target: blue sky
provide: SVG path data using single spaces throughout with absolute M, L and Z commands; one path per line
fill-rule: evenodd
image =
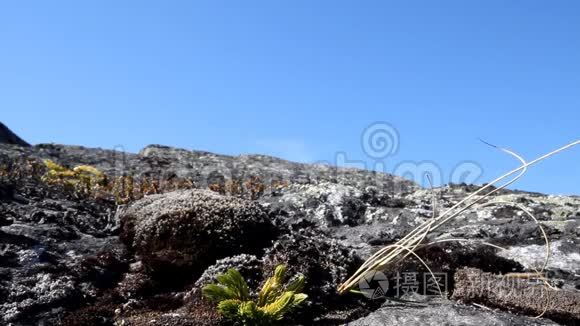
M 518 164 L 513 159 L 481 143 L 478 138 L 515 150 L 530 159 L 580 137 L 580 4 L 576 1 L 314 1 L 13 1 L 0 3 L 0 120 L 31 143 L 51 142 L 109 148 L 120 146 L 134 153 L 151 142 L 228 154 L 263 153 L 300 161 L 336 161 L 336 152 L 345 153 L 347 160 L 359 160 L 372 168 L 377 161 L 363 152 L 360 140 L 365 128 L 377 121 L 389 122 L 399 133 L 398 152 L 381 161 L 390 172 L 402 163 L 432 162 L 440 169 L 443 183 L 459 163 L 470 160 L 483 168 L 481 183 Z M 559 194 L 580 194 L 580 147 L 535 167 L 515 188 Z

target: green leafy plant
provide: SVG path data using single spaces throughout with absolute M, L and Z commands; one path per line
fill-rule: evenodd
M 202 289 L 203 295 L 210 300 L 216 302 L 218 310 L 224 317 L 248 326 L 261 325 L 268 325 L 282 320 L 285 315 L 307 299 L 307 295 L 301 292 L 304 286 L 305 278 L 302 274 L 287 282 L 285 265 L 278 265 L 275 269 L 274 274 L 266 280 L 256 299 L 252 297 L 247 284 L 237 269 L 230 269 L 225 273 L 217 277 L 218 284 L 209 284 Z

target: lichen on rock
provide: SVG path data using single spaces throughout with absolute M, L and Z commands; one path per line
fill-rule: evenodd
M 218 259 L 241 253 L 257 253 L 269 245 L 276 234 L 268 216 L 262 208 L 254 202 L 232 197 L 223 196 L 207 190 L 183 190 L 164 194 L 149 196 L 133 204 L 121 215 L 122 231 L 122 238 L 142 259 L 148 270 L 154 274 L 162 274 L 173 279 L 181 277 L 194 277 Z

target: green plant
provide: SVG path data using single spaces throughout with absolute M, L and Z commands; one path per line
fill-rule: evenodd
M 225 273 L 217 277 L 218 284 L 209 284 L 202 289 L 203 295 L 210 300 L 216 302 L 218 310 L 224 317 L 246 325 L 269 325 L 283 319 L 284 315 L 299 306 L 308 296 L 301 292 L 304 286 L 305 280 L 304 275 L 299 275 L 290 281 L 286 283 L 286 265 L 280 265 L 275 268 L 274 274 L 266 280 L 256 299 L 251 297 L 247 283 L 236 269 L 230 269 Z
M 50 184 L 59 184 L 71 188 L 77 192 L 91 195 L 96 188 L 104 186 L 106 183 L 106 176 L 100 171 L 94 167 L 86 165 L 81 165 L 71 169 L 69 169 L 56 163 L 48 159 L 44 161 L 47 171 L 42 178 L 43 181 Z

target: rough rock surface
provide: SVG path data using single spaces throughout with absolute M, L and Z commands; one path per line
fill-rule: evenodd
M 305 292 L 311 297 L 314 302 L 323 302 L 327 304 L 340 297 L 336 291 L 340 283 L 348 277 L 350 273 L 354 272 L 362 262 L 354 256 L 353 252 L 338 241 L 322 233 L 308 230 L 300 232 L 296 232 L 280 237 L 264 255 L 266 274 L 273 270 L 278 264 L 287 264 L 289 273 L 293 275 L 299 273 L 304 274 L 308 282 Z
M 447 303 L 445 304 L 432 304 L 425 306 L 420 306 L 409 304 L 387 305 L 365 317 L 347 324 L 353 326 L 382 325 L 399 325 L 412 326 L 435 325 L 462 326 L 510 326 L 514 325 L 523 326 L 550 326 L 559 324 L 546 320 L 539 320 L 529 317 L 522 317 L 503 312 L 484 310 L 480 308 Z
M 67 166 L 74 166 L 83 164 L 94 166 L 112 177 L 130 173 L 136 176 L 152 176 L 162 179 L 174 177 L 190 179 L 200 188 L 207 188 L 208 184 L 234 179 L 245 179 L 251 176 L 258 176 L 265 183 L 269 184 L 273 181 L 286 181 L 291 184 L 315 184 L 326 181 L 331 183 L 352 186 L 362 189 L 368 186 L 375 186 L 386 192 L 398 193 L 419 188 L 414 182 L 392 175 L 351 168 L 339 168 L 322 164 L 312 165 L 292 162 L 264 155 L 251 155 L 229 156 L 200 151 L 192 151 L 151 144 L 137 154 L 125 152 L 121 148 L 114 150 L 87 148 L 80 146 L 69 146 L 54 144 L 41 144 L 26 148 L 0 144 L 0 154 L 11 157 L 23 156 L 50 159 Z
M 491 311 L 480 307 L 426 302 L 421 306 L 406 304 L 380 307 L 382 302 L 371 301 L 359 295 L 338 296 L 335 289 L 360 263 L 378 249 L 403 237 L 409 230 L 431 218 L 434 212 L 442 212 L 480 187 L 469 185 L 451 185 L 435 189 L 422 189 L 412 182 L 389 175 L 359 170 L 300 164 L 260 155 L 227 156 L 151 145 L 137 154 L 75 146 L 47 144 L 28 147 L 0 144 L 0 324 L 25 325 L 112 325 L 116 322 L 128 325 L 154 325 L 223 324 L 214 308 L 199 296 L 199 288 L 228 267 L 239 267 L 255 291 L 277 263 L 288 263 L 291 273 L 302 272 L 307 276 L 307 290 L 312 299 L 286 321 L 291 324 L 344 324 L 359 319 L 354 325 L 394 324 L 419 325 L 556 325 L 549 320 L 537 320 L 506 311 Z M 474 267 L 490 272 L 525 271 L 542 264 L 545 255 L 543 239 L 536 222 L 513 205 L 498 204 L 469 210 L 430 234 L 425 242 L 461 238 L 469 242 L 447 242 L 418 250 L 432 268 L 447 273 L 450 279 L 462 267 Z M 82 164 L 95 166 L 112 177 L 124 175 L 155 178 L 162 181 L 184 177 L 199 189 L 149 196 L 127 207 L 118 207 L 113 201 L 76 197 L 58 187 L 47 185 L 28 173 L 21 173 L 15 178 L 3 176 L 4 163 L 12 161 L 16 166 L 47 158 L 70 167 Z M 493 195 L 489 200 L 521 204 L 537 218 L 550 239 L 552 252 L 546 271 L 557 285 L 569 291 L 580 291 L 580 196 L 555 196 L 506 190 Z M 218 195 L 207 191 L 209 185 L 257 177 L 267 185 L 278 181 L 284 186 L 268 188 L 254 201 Z M 391 272 L 420 269 L 412 259 Z M 506 247 L 502 250 L 482 246 L 483 241 Z M 163 284 L 170 279 L 181 279 L 183 284 Z M 189 275 L 191 280 L 174 276 Z M 126 245 L 120 240 L 121 230 Z M 569 325 L 576 321 L 560 321 Z M 118 228 L 123 217 L 123 229 Z
M 518 279 L 512 275 L 496 275 L 489 273 L 484 273 L 480 270 L 471 268 L 464 268 L 457 271 L 455 275 L 455 287 L 453 298 L 467 303 L 474 302 L 493 307 L 501 307 L 514 311 L 519 311 L 534 315 L 540 315 L 565 322 L 570 321 L 580 321 L 580 292 L 571 290 L 554 289 L 528 275 Z
M 111 224 L 114 214 L 112 205 L 107 203 L 96 203 L 67 197 L 55 189 L 44 185 L 33 179 L 25 179 L 19 182 L 0 180 L 0 188 L 11 190 L 0 197 L 0 216 L 9 221 L 0 230 L 0 324 L 29 325 L 43 322 L 49 325 L 59 320 L 64 313 L 77 307 L 83 302 L 91 302 L 107 289 L 115 286 L 127 267 L 127 251 L 111 230 Z
M 239 271 L 251 289 L 257 290 L 262 282 L 263 262 L 254 255 L 243 254 L 234 256 L 218 260 L 215 264 L 207 268 L 197 281 L 195 283 L 193 289 L 197 290 L 208 284 L 215 283 L 216 281 L 216 277 L 226 272 L 228 269 L 233 268 Z
M 208 190 L 183 190 L 164 194 L 149 196 L 134 203 L 120 216 L 122 227 L 122 238 L 142 259 L 146 266 L 154 273 L 173 279 L 183 276 L 199 274 L 218 259 L 242 253 L 258 253 L 262 249 L 270 245 L 275 236 L 273 227 L 266 213 L 255 203 L 238 198 L 223 196 Z

